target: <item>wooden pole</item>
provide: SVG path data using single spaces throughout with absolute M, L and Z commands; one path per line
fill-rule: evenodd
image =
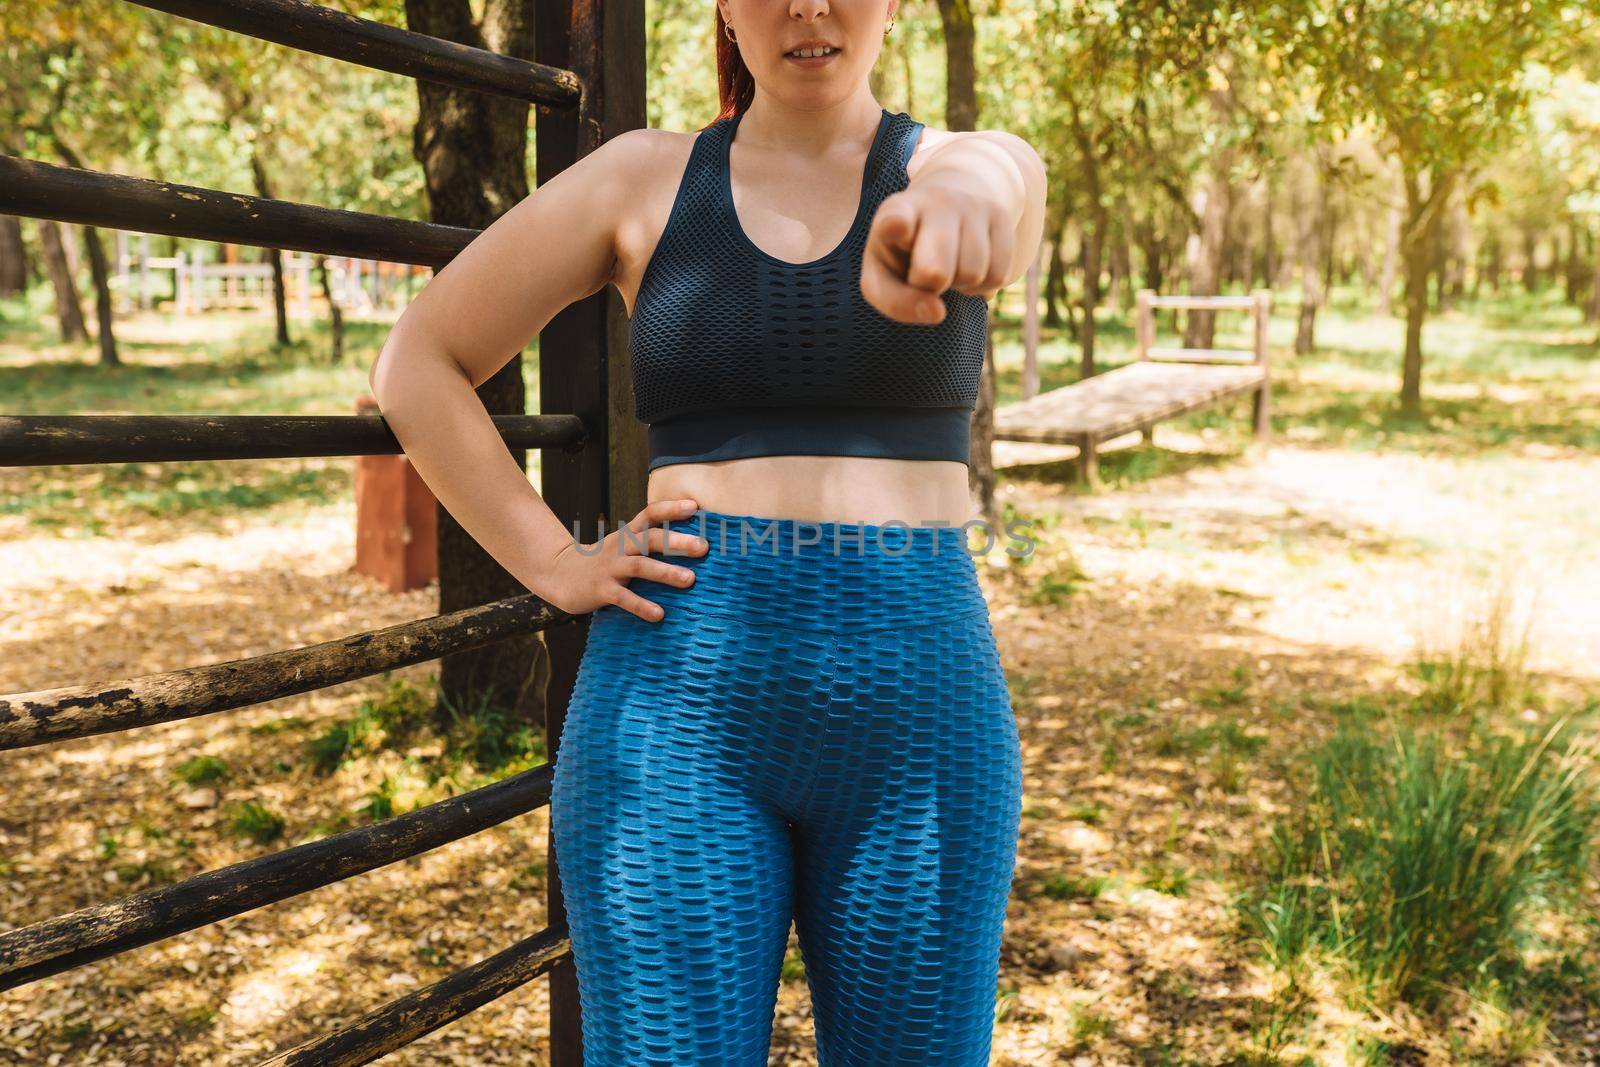
M 1042 243 L 1041 249 L 1037 252 L 1026 273 L 1023 325 L 1024 360 L 1022 378 L 1022 394 L 1024 399 L 1030 399 L 1039 393 L 1038 353 L 1040 329 L 1039 314 Z
M 1140 289 L 1136 296 L 1136 356 L 1138 360 L 1146 360 L 1152 344 L 1154 330 L 1152 301 L 1155 291 L 1148 289 Z
M 594 439 L 581 451 L 544 448 L 540 457 L 541 495 L 574 535 L 589 543 L 632 518 L 646 503 L 647 458 L 645 428 L 634 418 L 627 349 L 628 323 L 624 306 L 614 287 L 607 287 L 562 309 L 543 329 L 539 343 L 540 403 L 545 410 L 574 413 L 583 418 Z M 536 61 L 572 72 L 584 86 L 578 109 L 539 108 L 536 131 L 536 181 L 540 186 L 618 133 L 645 126 L 645 5 L 621 0 L 552 0 L 535 6 Z M 558 761 L 565 718 L 588 633 L 588 619 L 547 633 L 551 673 L 546 693 L 545 752 Z M 570 958 L 550 968 L 550 1067 L 582 1067 L 581 1014 L 575 964 Z M 567 935 L 567 917 L 552 824 L 547 841 L 547 926 L 559 935 Z
M 1262 368 L 1262 380 L 1254 396 L 1252 408 L 1256 442 L 1259 450 L 1264 452 L 1269 446 L 1270 428 L 1270 411 L 1269 330 L 1272 295 L 1270 290 L 1258 289 L 1253 292 L 1254 344 L 1257 362 Z

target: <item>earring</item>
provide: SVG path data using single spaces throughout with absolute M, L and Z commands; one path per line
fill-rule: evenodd
M 894 25 L 894 19 L 892 16 L 888 22 L 884 31 L 884 36 L 887 37 L 892 30 Z
M 726 24 L 725 22 L 724 31 L 725 35 L 729 41 L 737 44 L 736 39 L 731 29 L 731 24 Z

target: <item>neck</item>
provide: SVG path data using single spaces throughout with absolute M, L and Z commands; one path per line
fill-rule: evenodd
M 821 108 L 795 108 L 764 93 L 758 88 L 750 106 L 738 121 L 738 138 L 741 143 L 778 148 L 816 158 L 844 145 L 856 150 L 871 143 L 884 110 L 867 89 L 839 103 Z

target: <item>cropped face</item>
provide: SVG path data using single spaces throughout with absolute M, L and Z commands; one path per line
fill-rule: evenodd
M 820 108 L 835 105 L 856 93 L 867 78 L 881 50 L 885 30 L 899 0 L 718 0 L 724 20 L 736 39 L 736 46 L 756 83 L 763 90 L 795 108 Z

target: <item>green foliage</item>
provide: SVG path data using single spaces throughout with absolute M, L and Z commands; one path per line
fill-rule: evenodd
M 227 776 L 228 770 L 226 762 L 218 757 L 203 755 L 190 758 L 177 767 L 174 773 L 177 779 L 190 786 L 194 786 L 217 781 Z
M 1376 1004 L 1405 1000 L 1427 1007 L 1446 993 L 1522 964 L 1522 953 L 1536 942 L 1535 921 L 1563 907 L 1578 908 L 1600 817 L 1600 792 L 1591 740 L 1562 719 L 1542 732 L 1506 736 L 1476 721 L 1462 744 L 1453 747 L 1442 734 L 1391 721 L 1385 729 L 1347 725 L 1310 755 L 1311 780 L 1274 831 L 1263 862 L 1266 880 L 1240 899 L 1245 921 L 1272 963 L 1287 970 L 1312 950 L 1344 962 Z
M 320 734 L 307 740 L 303 746 L 312 768 L 317 774 L 329 774 L 357 755 L 406 746 L 431 717 L 432 703 L 429 695 L 406 681 L 386 674 L 386 688 L 379 697 L 361 702 L 351 719 L 331 725 Z
M 252 799 L 232 806 L 228 815 L 228 826 L 235 835 L 249 838 L 260 844 L 270 843 L 280 837 L 285 827 L 285 821 L 282 816 L 266 808 L 261 802 Z

